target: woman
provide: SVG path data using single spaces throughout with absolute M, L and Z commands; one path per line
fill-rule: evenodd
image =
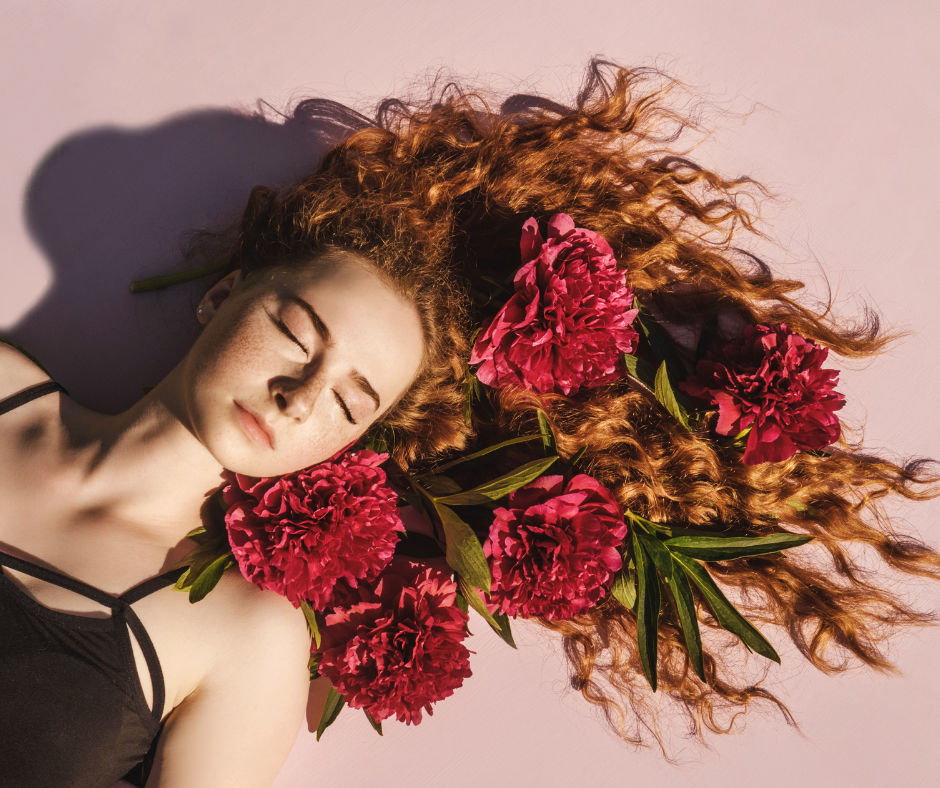
M 860 574 L 846 546 L 871 545 L 890 568 L 934 578 L 940 571 L 937 553 L 895 532 L 873 505 L 886 494 L 925 497 L 934 481 L 923 465 L 902 466 L 858 454 L 844 439 L 828 451 L 742 459 L 741 447 L 718 436 L 713 419 L 690 432 L 647 391 L 621 374 L 578 390 L 502 384 L 490 375 L 487 405 L 466 420 L 464 384 L 475 326 L 494 314 L 493 305 L 519 268 L 519 235 L 530 216 L 546 222 L 561 214 L 606 240 L 642 305 L 703 347 L 740 335 L 744 326 L 782 325 L 846 357 L 872 356 L 887 343 L 876 324 L 844 325 L 806 308 L 789 297 L 800 285 L 794 281 L 773 279 L 764 264 L 735 252 L 734 230 L 751 219 L 735 198 L 747 181 L 728 181 L 660 148 L 682 121 L 664 108 L 664 95 L 645 87 L 646 74 L 593 67 L 576 107 L 570 111 L 541 101 L 517 106 L 504 117 L 459 93 L 419 111 L 390 102 L 379 115 L 379 125 L 356 133 L 329 154 L 314 175 L 282 192 L 256 188 L 220 262 L 223 278 L 208 291 L 198 307 L 206 329 L 179 367 L 128 413 L 108 418 L 87 412 L 58 393 L 27 402 L 0 419 L 5 499 L 13 502 L 0 535 L 3 551 L 118 595 L 145 579 L 160 576 L 192 547 L 183 537 L 198 524 L 200 506 L 218 485 L 223 467 L 253 477 L 280 476 L 331 457 L 380 422 L 395 435 L 393 459 L 400 468 L 429 466 L 432 460 L 463 448 L 470 436 L 482 445 L 538 430 L 539 412 L 548 424 L 563 459 L 585 449 L 581 462 L 622 506 L 652 521 L 728 535 L 785 529 L 812 535 L 833 566 L 792 557 L 788 553 L 725 562 L 715 570 L 724 584 L 748 590 L 747 611 L 785 627 L 799 649 L 822 670 L 840 670 L 847 654 L 880 669 L 888 666 L 878 644 L 885 628 L 927 620 Z M 290 747 L 303 709 L 308 643 L 303 618 L 277 595 L 262 592 L 228 572 L 217 590 L 194 607 L 168 589 L 155 590 L 132 605 L 151 638 L 165 679 L 164 715 L 157 715 L 160 681 L 141 681 L 148 709 L 165 722 L 149 786 L 268 784 Z M 603 706 L 629 742 L 650 722 L 635 613 L 611 594 L 577 616 L 543 621 L 563 635 L 575 682 L 589 702 Z M 754 699 L 776 701 L 765 689 L 738 677 L 707 637 L 701 678 L 695 676 L 675 611 L 666 605 L 658 629 L 658 684 L 687 711 L 695 731 L 728 729 L 730 716 Z M 19 784 L 65 784 L 80 757 L 98 758 L 84 785 L 105 785 L 140 756 L 155 728 L 143 710 L 126 754 L 92 754 L 88 741 L 47 727 L 62 711 L 36 716 L 27 738 L 21 714 L 2 740 L 24 742 L 10 749 L 8 769 L 22 769 Z M 100 615 L 101 609 L 24 574 L 25 565 L 6 561 L 11 581 L 45 606 Z M 47 381 L 46 376 L 15 352 L 4 350 L 2 397 Z M 74 741 L 72 754 L 40 765 L 29 747 L 35 736 Z M 694 350 L 676 351 L 691 395 L 705 396 L 705 387 L 693 385 Z M 36 662 L 18 667 L 14 687 L 41 685 Z M 134 649 L 137 672 L 154 674 L 155 660 Z M 26 604 L 4 583 L 4 605 Z M 131 707 L 136 691 L 132 672 L 124 680 Z M 720 631 L 703 606 L 701 622 L 708 631 Z M 473 363 L 487 364 L 486 348 L 474 347 Z M 514 464 L 530 457 L 522 447 Z

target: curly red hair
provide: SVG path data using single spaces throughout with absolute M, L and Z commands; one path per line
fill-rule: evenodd
M 394 455 L 400 466 L 427 465 L 445 453 L 538 430 L 536 411 L 548 413 L 562 457 L 587 447 L 582 468 L 614 492 L 622 505 L 650 519 L 729 534 L 763 535 L 783 529 L 815 536 L 815 548 L 713 564 L 712 571 L 753 621 L 776 625 L 816 667 L 831 673 L 856 660 L 881 671 L 891 667 L 881 645 L 892 628 L 931 622 L 861 568 L 855 546 L 869 547 L 886 567 L 912 576 L 940 577 L 940 557 L 932 548 L 896 530 L 882 507 L 891 496 L 917 501 L 936 495 L 938 476 L 924 459 L 901 464 L 867 454 L 844 438 L 830 456 L 800 453 L 783 462 L 744 466 L 738 453 L 706 432 L 690 433 L 628 382 L 584 390 L 572 396 L 487 390 L 488 406 L 465 418 L 465 384 L 471 332 L 487 313 L 479 295 L 489 279 L 503 280 L 518 267 L 519 231 L 525 219 L 562 212 L 606 238 L 641 302 L 694 335 L 706 328 L 720 336 L 729 314 L 746 323 L 781 323 L 846 358 L 867 358 L 880 352 L 893 337 L 868 310 L 854 323 L 796 300 L 801 281 L 775 277 L 760 259 L 737 248 L 740 233 L 757 230 L 749 202 L 762 188 L 748 178 L 726 179 L 671 150 L 692 121 L 669 107 L 670 81 L 654 70 L 625 70 L 594 61 L 573 107 L 518 95 L 494 110 L 482 97 L 451 84 L 424 102 L 385 101 L 380 105 L 375 123 L 355 131 L 329 152 L 314 174 L 284 191 L 255 187 L 235 237 L 225 249 L 228 270 L 308 260 L 327 247 L 351 250 L 365 258 L 419 308 L 429 348 L 415 384 L 384 422 L 395 433 Z M 649 691 L 638 658 L 635 615 L 610 596 L 592 611 L 567 621 L 542 622 L 561 636 L 573 670 L 573 682 L 589 702 L 601 708 L 627 741 L 642 743 L 648 731 L 658 738 Z M 685 711 L 694 733 L 728 731 L 738 713 L 759 700 L 785 707 L 757 683 L 741 679 L 735 654 L 702 599 L 696 600 L 706 648 L 704 682 L 692 672 L 675 612 L 665 598 L 659 633 L 659 687 Z M 504 459 L 511 464 L 529 458 L 521 448 Z

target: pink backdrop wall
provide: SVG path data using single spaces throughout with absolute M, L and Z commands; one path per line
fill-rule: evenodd
M 477 0 L 462 6 L 428 2 L 169 0 L 158 3 L 6 0 L 0 6 L 0 103 L 5 109 L 0 158 L 0 332 L 20 339 L 85 403 L 112 410 L 125 405 L 175 361 L 192 332 L 189 291 L 130 299 L 126 281 L 172 267 L 177 234 L 239 207 L 251 183 L 283 181 L 302 173 L 331 135 L 323 124 L 252 123 L 223 110 L 267 102 L 280 107 L 293 97 L 317 94 L 367 111 L 377 97 L 400 92 L 430 67 L 484 79 L 494 88 L 536 90 L 561 99 L 572 96 L 590 54 L 602 54 L 626 64 L 659 64 L 749 117 L 730 117 L 697 156 L 732 175 L 748 172 L 788 199 L 768 210 L 772 233 L 786 248 L 769 254 L 818 282 L 818 269 L 801 261 L 818 259 L 841 296 L 875 300 L 888 320 L 910 327 L 912 336 L 866 369 L 846 371 L 842 386 L 873 445 L 901 454 L 940 455 L 936 402 L 940 376 L 940 324 L 934 304 L 940 280 L 935 239 L 940 147 L 936 4 L 925 2 L 691 2 Z M 709 752 L 676 740 L 681 766 L 669 766 L 655 752 L 624 749 L 568 687 L 563 661 L 549 636 L 519 627 L 520 651 L 505 648 L 477 621 L 473 678 L 416 730 L 390 723 L 380 740 L 359 713 L 345 713 L 319 744 L 303 730 L 276 786 L 594 786 L 797 786 L 933 786 L 939 766 L 940 684 L 935 666 L 940 630 L 923 631 L 898 640 L 894 652 L 904 676 L 889 679 L 858 671 L 830 680 L 801 663 L 792 648 L 782 647 L 783 667 L 772 670 L 769 683 L 786 700 L 802 725 L 802 736 L 775 717 L 754 716 L 740 735 L 715 739 Z M 939 545 L 936 503 L 903 510 L 909 526 Z M 914 588 L 924 606 L 940 606 L 935 589 Z

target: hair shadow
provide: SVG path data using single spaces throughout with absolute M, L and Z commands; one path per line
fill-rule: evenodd
M 5 334 L 32 353 L 77 401 L 98 411 L 114 413 L 125 409 L 142 396 L 142 387 L 157 383 L 181 360 L 200 330 L 194 314 L 197 288 L 206 289 L 209 281 L 134 296 L 129 291 L 130 281 L 184 268 L 182 242 L 189 232 L 237 222 L 253 186 L 263 184 L 275 187 L 299 180 L 314 170 L 328 149 L 370 121 L 352 109 L 327 99 L 306 99 L 285 114 L 266 112 L 263 104 L 254 113 L 220 108 L 200 109 L 175 115 L 142 130 L 101 126 L 70 135 L 55 146 L 36 167 L 26 189 L 25 218 L 31 236 L 45 254 L 53 270 L 53 282 L 36 306 Z

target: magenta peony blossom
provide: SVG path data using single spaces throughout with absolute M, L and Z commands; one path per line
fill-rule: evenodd
M 624 374 L 622 355 L 634 350 L 638 335 L 631 325 L 637 313 L 632 307 L 633 296 L 607 242 L 599 234 L 576 226 L 567 214 L 555 214 L 548 222 L 548 241 L 543 241 L 534 217 L 524 223 L 521 245 L 523 264 L 514 278 L 515 293 L 496 316 L 485 321 L 472 350 L 470 364 L 481 364 L 476 373 L 481 382 L 497 388 L 514 385 L 539 392 L 559 391 L 569 395 L 583 386 L 596 386 L 614 381 Z
M 785 460 L 798 451 L 820 449 L 836 441 L 840 434 L 840 422 L 834 412 L 844 406 L 845 398 L 834 390 L 839 372 L 820 368 L 829 350 L 793 332 L 783 323 L 775 328 L 765 325 L 747 326 L 742 337 L 710 351 L 697 365 L 696 374 L 679 385 L 688 394 L 719 406 L 719 415 L 716 431 L 723 435 L 736 435 L 750 426 L 743 462 L 748 465 Z
M 571 617 L 596 604 L 605 597 L 612 577 L 623 565 L 618 547 L 628 532 L 620 506 L 607 489 L 587 475 L 576 475 L 565 486 L 563 476 L 544 476 L 509 495 L 508 508 L 497 508 L 483 552 L 488 556 L 493 580 L 490 601 L 506 614 L 561 619 Z
M 336 582 L 355 588 L 360 581 L 369 582 L 376 578 L 392 557 L 403 524 L 397 512 L 395 493 L 386 484 L 386 475 L 379 466 L 388 456 L 365 450 L 282 477 L 257 479 L 226 472 L 229 483 L 222 492 L 229 508 L 225 518 L 231 548 L 243 575 L 253 583 L 287 597 L 297 608 L 305 598 L 316 611 L 329 606 Z
M 420 724 L 423 709 L 432 715 L 431 704 L 451 695 L 470 676 L 469 651 L 463 644 L 468 616 L 455 605 L 457 586 L 447 573 L 417 562 L 396 560 L 387 567 L 372 589 L 362 585 L 359 590 L 360 601 L 350 607 L 338 608 L 326 616 L 321 636 L 319 672 L 328 678 L 352 708 L 365 708 L 377 722 L 393 716 L 408 724 Z

